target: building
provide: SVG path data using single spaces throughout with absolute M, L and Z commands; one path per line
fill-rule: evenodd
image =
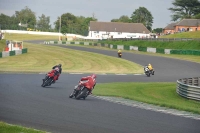
M 174 34 L 175 30 L 175 27 L 176 23 L 172 23 L 168 25 L 163 29 L 163 33 L 166 35 L 170 34 Z
M 89 33 L 87 38 L 96 39 L 100 39 L 117 38 L 143 38 L 150 37 L 150 31 L 141 23 L 131 23 L 113 22 L 101 22 L 91 21 L 90 24 L 89 29 Z
M 184 19 L 176 23 L 172 23 L 168 25 L 163 29 L 163 33 L 166 34 L 172 34 L 180 32 L 193 31 L 200 31 L 200 19 Z

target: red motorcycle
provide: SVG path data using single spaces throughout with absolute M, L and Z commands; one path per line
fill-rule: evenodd
M 89 94 L 92 90 L 95 85 L 91 87 L 91 86 L 88 81 L 89 80 L 84 80 L 86 81 L 79 81 L 79 85 L 76 85 L 73 92 L 70 94 L 69 98 L 71 98 L 75 97 L 77 100 L 83 98 L 85 101 L 85 99 Z
M 59 72 L 59 68 L 56 67 L 56 68 L 52 70 L 48 73 L 46 75 L 45 79 L 43 81 L 42 86 L 41 84 L 42 87 L 49 86 L 54 82 L 52 81 L 55 81 L 58 77 L 60 73 Z

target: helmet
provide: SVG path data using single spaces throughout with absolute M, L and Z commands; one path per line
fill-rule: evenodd
M 59 72 L 59 68 L 57 67 L 53 70 L 55 70 Z
M 151 66 L 151 64 L 148 64 L 148 66 Z
M 58 64 L 59 67 L 62 67 L 62 64 Z
M 96 79 L 96 74 L 92 74 L 91 77 L 95 79 Z

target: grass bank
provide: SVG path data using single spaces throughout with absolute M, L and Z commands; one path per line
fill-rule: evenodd
M 108 40 L 103 40 L 105 41 L 100 41 L 101 43 L 105 43 L 117 45 L 137 46 L 146 47 L 160 48 L 167 49 L 174 49 L 191 50 L 200 50 L 200 41 L 156 41 L 134 40 L 127 40 L 129 41 L 123 40 L 116 41 Z M 193 32 L 185 32 L 173 34 L 170 35 L 160 36 L 160 38 L 200 38 L 200 31 L 197 31 Z
M 0 133 L 46 133 L 46 132 L 33 129 L 29 128 L 27 128 L 20 126 L 8 124 L 4 122 L 1 122 L 0 120 Z
M 100 41 L 100 43 L 110 44 L 117 45 L 135 46 L 148 47 L 158 48 L 169 49 L 174 49 L 191 50 L 200 50 L 200 41 L 172 41 L 168 42 L 162 41 L 150 41 L 134 40 L 125 41 L 121 40 L 117 41 L 105 40 L 107 41 Z
M 143 69 L 142 66 L 124 59 L 113 57 L 108 56 L 95 53 L 80 51 L 63 48 L 55 46 L 52 46 L 37 44 L 24 43 L 24 47 L 28 49 L 28 53 L 15 56 L 8 57 L 2 58 L 0 60 L 0 72 L 46 72 L 50 70 L 54 65 L 61 63 L 63 68 L 63 72 L 74 72 L 81 73 L 79 72 L 92 73 L 126 73 L 130 74 L 137 73 L 143 73 Z
M 190 32 L 185 32 L 173 34 L 168 35 L 160 36 L 160 38 L 200 38 L 200 31 L 194 31 Z
M 199 101 L 191 100 L 184 98 L 180 96 L 176 93 L 176 83 L 169 83 L 163 82 L 165 83 L 138 83 L 136 82 L 132 83 L 128 83 L 120 82 L 122 83 L 116 82 L 118 83 L 111 83 L 97 84 L 93 92 L 94 95 L 104 96 L 119 97 L 123 98 L 142 102 L 157 105 L 163 107 L 171 108 L 179 110 L 182 110 L 198 114 L 200 114 L 200 103 Z
M 30 34 L 24 34 L 10 33 L 5 33 L 4 35 L 6 36 L 4 38 L 7 40 L 16 40 L 20 41 L 29 40 L 58 40 L 59 38 L 59 36 L 51 35 L 44 35 Z

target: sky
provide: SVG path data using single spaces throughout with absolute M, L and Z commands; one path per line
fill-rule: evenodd
M 171 22 L 171 18 L 172 12 L 167 8 L 173 7 L 172 2 L 175 0 L 0 0 L 0 14 L 2 13 L 6 15 L 11 16 L 15 14 L 15 11 L 20 11 L 26 7 L 27 6 L 31 11 L 35 12 L 38 21 L 40 15 L 44 14 L 47 18 L 48 15 L 50 18 L 50 24 L 54 27 L 54 23 L 60 15 L 67 13 L 70 13 L 76 16 L 92 17 L 93 15 L 99 20 L 97 21 L 105 22 L 109 22 L 113 19 L 117 19 L 124 15 L 131 17 L 134 11 L 140 7 L 145 7 L 152 15 L 154 19 L 153 20 L 152 29 L 159 28 L 164 28 L 169 24 L 173 22 Z

